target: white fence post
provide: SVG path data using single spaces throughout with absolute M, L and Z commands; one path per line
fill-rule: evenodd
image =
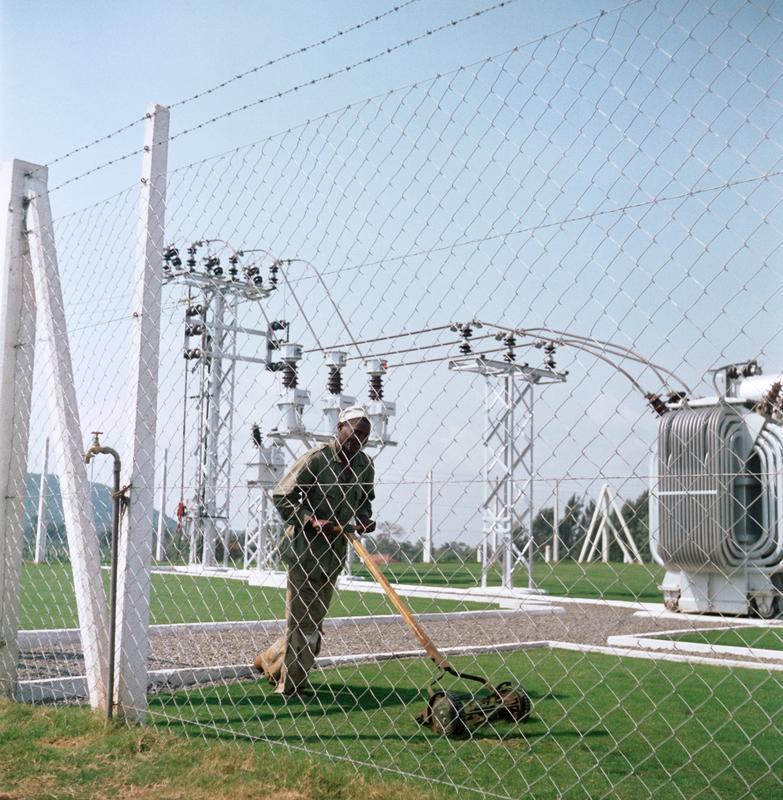
M 25 520 L 24 505 L 26 490 L 27 456 L 35 334 L 35 305 L 29 261 L 29 255 L 24 236 L 24 176 L 36 166 L 17 160 L 4 163 L 0 172 L 0 201 L 6 217 L 1 231 L 3 262 L 0 282 L 0 694 L 12 695 L 16 689 L 18 646 L 17 642 L 23 533 Z
M 49 437 L 45 439 L 44 458 L 40 479 L 36 528 L 34 562 L 37 564 L 45 563 L 47 558 L 47 531 L 45 518 L 46 516 L 46 500 L 49 454 Z
M 160 324 L 169 116 L 168 108 L 152 104 L 148 109 L 143 160 L 132 342 L 130 407 L 133 421 L 129 442 L 123 452 L 123 484 L 131 486 L 118 558 L 119 580 L 117 605 L 116 684 L 118 714 L 131 722 L 143 722 L 147 709 L 147 671 L 150 575 L 152 550 Z
M 86 465 L 83 460 L 84 445 L 79 417 L 70 350 L 66 325 L 47 185 L 47 169 L 38 166 L 29 177 L 30 200 L 27 216 L 30 253 L 39 321 L 43 330 L 48 365 L 53 379 L 53 386 L 49 393 L 52 417 L 56 422 L 56 440 L 60 443 L 61 453 L 59 476 L 74 584 L 90 702 L 93 709 L 104 708 L 106 701 L 108 658 L 108 627 L 106 595 L 101 576 L 99 544 L 94 524 Z

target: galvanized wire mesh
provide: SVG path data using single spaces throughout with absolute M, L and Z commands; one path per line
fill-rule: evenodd
M 145 700 L 120 695 L 120 711 L 197 735 L 265 742 L 489 796 L 773 796 L 780 788 L 780 623 L 773 619 L 781 605 L 780 406 L 767 385 L 763 397 L 682 404 L 682 399 L 724 395 L 757 372 L 780 373 L 781 43 L 783 23 L 774 4 L 636 2 L 520 47 L 339 109 L 243 147 L 167 171 L 164 251 L 155 256 L 163 281 L 157 373 L 156 492 L 148 540 L 152 556 L 148 630 L 144 597 L 136 647 L 148 652 Z M 443 652 L 462 670 L 525 687 L 534 706 L 524 725 L 494 720 L 451 739 L 416 724 L 432 669 L 359 560 L 349 557 L 330 605 L 309 698 L 282 698 L 254 671 L 253 660 L 285 630 L 286 540 L 272 488 L 299 456 L 334 433 L 335 409 L 365 403 L 376 426 L 366 449 L 375 461 L 373 516 L 378 528 L 364 540 Z M 138 252 L 138 188 L 134 187 L 54 221 L 78 412 L 86 449 L 92 429 L 118 449 L 133 433 L 131 336 L 140 311 L 132 301 Z M 96 631 L 78 623 L 62 507 L 65 465 L 54 415 L 47 410 L 54 358 L 39 324 L 31 417 L 20 624 L 19 691 L 25 698 L 85 699 L 83 650 Z M 104 568 L 111 534 L 109 460 L 94 459 L 87 474 Z M 333 516 L 347 523 L 360 503 L 340 475 Z M 334 352 L 345 353 L 340 392 L 327 379 Z M 45 558 L 34 541 L 42 513 L 48 533 Z M 735 368 L 714 388 L 709 371 L 729 363 Z M 335 487 L 327 470 L 309 481 L 325 492 Z M 46 481 L 40 482 L 46 438 L 53 448 Z M 710 549 L 715 541 L 732 553 L 723 560 Z M 299 386 L 280 387 L 295 367 Z

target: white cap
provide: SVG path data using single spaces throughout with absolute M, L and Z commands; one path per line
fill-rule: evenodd
M 363 405 L 356 405 L 345 409 L 338 415 L 338 423 L 341 423 L 363 418 L 369 420 L 368 410 Z

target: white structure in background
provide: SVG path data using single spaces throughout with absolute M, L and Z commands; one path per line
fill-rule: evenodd
M 45 444 L 43 465 L 39 485 L 39 492 L 37 514 L 35 544 L 34 559 L 34 563 L 39 564 L 45 563 L 47 558 L 47 535 L 46 518 L 47 514 L 46 503 L 48 471 L 49 457 L 49 437 L 46 437 Z
M 449 369 L 458 372 L 479 374 L 485 378 L 484 466 L 483 473 L 484 490 L 481 553 L 482 572 L 480 585 L 487 587 L 489 570 L 496 562 L 501 564 L 503 589 L 514 589 L 513 574 L 518 564 L 524 564 L 528 577 L 528 590 L 536 589 L 533 577 L 533 546 L 532 525 L 534 516 L 533 495 L 534 463 L 534 385 L 565 382 L 567 373 L 554 369 L 554 346 L 546 345 L 545 367 L 538 368 L 516 363 L 514 349 L 517 342 L 512 334 L 499 336 L 507 348 L 502 358 L 497 360 L 472 354 L 469 342 L 475 323 L 452 326 L 464 338 L 460 348 L 462 355 L 449 361 Z M 526 541 L 520 548 L 512 539 L 518 531 L 525 531 Z
M 165 561 L 165 511 L 167 492 L 168 462 L 168 448 L 164 449 L 160 490 L 159 499 L 159 512 L 157 530 L 155 554 L 155 561 L 160 562 Z
M 187 365 L 194 364 L 198 385 L 194 395 L 198 435 L 194 456 L 193 494 L 187 506 L 186 527 L 190 543 L 188 563 L 208 568 L 216 566 L 216 545 L 222 543 L 222 563 L 227 565 L 231 530 L 232 460 L 236 372 L 237 361 L 269 366 L 269 359 L 248 354 L 242 349 L 257 352 L 258 338 L 266 339 L 268 354 L 270 338 L 280 328 L 254 329 L 241 326 L 240 301 L 262 301 L 269 297 L 277 285 L 273 276 L 266 285 L 252 259 L 240 265 L 240 260 L 248 251 L 235 251 L 222 241 L 204 239 L 189 244 L 184 265 L 178 249 L 172 246 L 165 250 L 164 283 L 187 287 L 189 303 L 185 311 L 185 346 L 183 354 Z M 222 262 L 217 249 L 225 250 L 226 263 Z M 200 251 L 205 254 L 197 260 Z
M 579 563 L 591 562 L 596 556 L 600 545 L 601 559 L 604 563 L 609 563 L 610 543 L 610 532 L 612 538 L 619 546 L 623 555 L 623 563 L 643 563 L 641 555 L 618 505 L 615 497 L 608 484 L 604 484 L 602 488 L 578 558 Z M 613 512 L 619 525 L 619 530 L 612 521 Z
M 281 417 L 262 439 L 259 426 L 253 426 L 253 441 L 258 450 L 258 460 L 247 465 L 254 477 L 247 481 L 249 518 L 244 547 L 244 569 L 258 572 L 266 572 L 279 566 L 277 556 L 282 524 L 271 499 L 271 492 L 284 473 L 287 460 L 294 461 L 298 455 L 296 446 L 309 448 L 334 437 L 340 412 L 357 403 L 356 397 L 343 393 L 342 371 L 347 363 L 347 354 L 342 351 L 325 351 L 324 356 L 328 372 L 326 385 L 327 395 L 322 411 L 322 420 L 315 430 L 307 428 L 304 411 L 310 404 L 310 392 L 299 387 L 299 364 L 303 355 L 303 348 L 299 343 L 285 342 L 279 344 L 280 360 L 274 367 L 281 375 L 281 394 L 277 404 Z M 383 383 L 387 368 L 383 360 L 371 357 L 364 362 L 369 381 L 367 409 L 373 429 L 366 447 L 382 449 L 387 446 L 396 446 L 389 436 L 389 418 L 396 413 L 396 405 L 383 399 L 384 388 Z M 352 572 L 352 549 L 349 548 L 346 567 L 349 577 Z M 287 327 L 287 323 L 281 322 L 280 326 Z
M 724 390 L 715 396 L 692 400 L 672 399 L 661 417 L 653 461 L 650 512 L 650 542 L 653 558 L 667 570 L 662 587 L 667 608 L 680 611 L 743 614 L 754 611 L 763 617 L 774 617 L 783 606 L 783 375 L 764 375 L 755 362 L 725 366 L 715 372 L 716 390 L 718 377 L 723 376 Z
M 275 486 L 283 476 L 285 469 L 285 453 L 279 444 L 271 443 L 264 446 L 258 427 L 253 426 L 253 438 L 257 448 L 257 460 L 247 465 L 250 470 L 256 470 L 256 476 L 247 481 L 249 496 L 250 516 L 245 534 L 244 551 L 244 568 L 262 571 L 275 568 L 279 539 L 282 529 L 282 523 L 272 503 L 271 493 Z
M 423 563 L 428 564 L 432 562 L 433 542 L 433 527 L 434 523 L 433 512 L 433 474 L 430 470 L 427 475 L 426 523 L 425 534 L 423 546 Z

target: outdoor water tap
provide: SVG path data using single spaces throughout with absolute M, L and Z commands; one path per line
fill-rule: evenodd
M 100 431 L 93 431 L 93 440 L 91 445 L 84 455 L 84 459 L 85 463 L 89 464 L 94 456 L 98 454 L 108 454 L 113 456 L 115 463 L 115 471 L 119 472 L 120 464 L 120 456 L 114 449 L 102 446 L 98 437 L 103 433 Z
M 114 703 L 114 685 L 117 595 L 117 581 L 118 551 L 121 505 L 124 499 L 124 492 L 120 488 L 121 459 L 116 450 L 101 445 L 99 437 L 103 432 L 93 431 L 93 440 L 91 445 L 84 455 L 85 464 L 89 464 L 94 456 L 100 454 L 107 454 L 112 456 L 114 461 L 113 476 L 114 480 L 112 497 L 113 503 L 110 575 L 109 639 L 107 702 L 106 714 L 108 719 L 112 719 Z

